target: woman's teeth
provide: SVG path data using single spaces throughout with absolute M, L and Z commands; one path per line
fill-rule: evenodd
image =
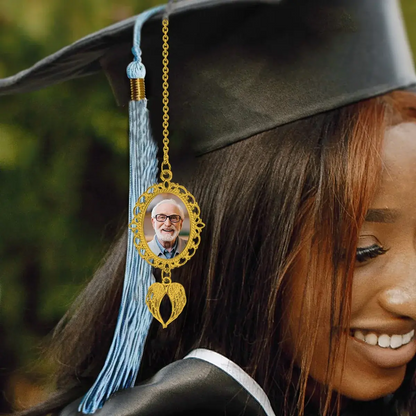
M 379 335 L 379 336 L 372 332 L 369 332 L 365 334 L 359 330 L 353 331 L 353 336 L 358 339 L 365 342 L 370 345 L 376 346 L 377 345 L 383 348 L 389 348 L 396 349 L 400 347 L 409 343 L 414 337 L 415 331 L 413 330 L 408 333 L 404 335 L 392 335 L 390 336 L 386 334 Z

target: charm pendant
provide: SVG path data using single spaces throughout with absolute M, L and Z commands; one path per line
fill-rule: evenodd
M 180 284 L 171 282 L 171 270 L 185 264 L 195 253 L 200 243 L 200 233 L 205 226 L 200 217 L 200 209 L 193 196 L 182 186 L 168 181 L 151 186 L 146 192 L 139 197 L 134 209 L 134 217 L 129 226 L 134 235 L 134 244 L 140 256 L 154 267 L 162 270 L 162 283 L 157 282 L 151 285 L 146 296 L 146 303 L 151 313 L 165 328 L 179 316 L 186 304 L 186 296 L 184 287 Z M 171 316 L 165 323 L 160 312 L 160 306 L 165 295 L 169 298 L 172 308 Z M 164 250 L 163 244 L 167 242 L 171 249 Z M 186 221 L 186 234 L 180 234 L 185 227 L 181 228 Z M 162 171 L 162 175 L 166 175 L 166 171 Z
M 162 23 L 163 41 L 163 77 L 163 159 L 160 176 L 161 183 L 150 186 L 139 198 L 134 208 L 133 218 L 130 224 L 130 228 L 134 235 L 134 244 L 140 256 L 154 267 L 162 269 L 162 282 L 151 284 L 146 297 L 146 303 L 150 312 L 165 328 L 179 316 L 186 304 L 186 296 L 184 287 L 178 283 L 171 283 L 171 270 L 185 264 L 195 253 L 200 243 L 200 234 L 204 224 L 200 217 L 200 209 L 193 196 L 181 185 L 172 182 L 172 172 L 169 160 L 169 131 L 168 54 L 168 29 L 169 21 L 165 18 Z M 165 296 L 169 298 L 172 308 L 171 315 L 165 323 L 159 309 Z M 132 99 L 144 99 L 144 80 L 132 84 Z
M 161 323 L 163 328 L 165 328 L 179 316 L 186 304 L 186 296 L 184 287 L 178 283 L 172 283 L 170 277 L 164 277 L 161 283 L 155 283 L 150 286 L 146 298 L 146 303 L 153 317 Z M 165 323 L 160 313 L 160 307 L 162 300 L 167 295 L 171 303 L 172 310 L 169 318 Z

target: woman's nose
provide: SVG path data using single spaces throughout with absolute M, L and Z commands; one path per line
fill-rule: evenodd
M 400 268 L 390 275 L 391 284 L 381 294 L 379 301 L 383 308 L 392 313 L 398 316 L 407 317 L 416 321 L 416 258 L 412 260 L 402 264 Z

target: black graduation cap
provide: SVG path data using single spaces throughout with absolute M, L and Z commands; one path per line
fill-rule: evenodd
M 64 81 L 105 71 L 119 104 L 125 106 L 131 97 L 126 68 L 132 59 L 133 28 L 138 21 L 142 22 L 140 49 L 146 70 L 146 102 L 137 106 L 140 110 L 137 120 L 146 114 L 149 106 L 151 129 L 158 142 L 162 136 L 162 52 L 161 19 L 169 15 L 169 97 L 171 141 L 179 140 L 199 154 L 218 149 L 280 125 L 392 91 L 416 86 L 416 75 L 397 0 L 179 0 L 165 8 L 158 8 L 104 29 L 80 40 L 10 78 L 0 80 L 0 95 L 31 91 Z M 92 414 L 114 391 L 134 384 L 150 323 L 141 304 L 150 279 L 137 277 L 144 269 L 133 253 L 129 239 L 127 255 L 126 276 L 116 333 L 104 367 L 96 382 L 82 402 L 80 410 Z M 141 150 L 131 151 L 131 164 L 147 153 L 155 160 L 156 151 L 149 139 Z M 133 193 L 131 186 L 129 214 L 133 212 L 137 189 Z M 157 164 L 150 161 L 152 174 L 156 178 Z M 141 178 L 139 173 L 133 182 L 138 184 Z M 130 105 L 130 121 L 133 113 Z
M 180 0 L 171 4 L 169 13 L 170 27 L 170 127 L 173 137 L 179 137 L 199 153 L 211 151 L 283 124 L 391 91 L 416 86 L 416 75 L 397 0 Z M 71 79 L 94 74 L 102 70 L 106 72 L 119 104 L 124 105 L 129 101 L 129 83 L 124 71 L 131 60 L 132 35 L 135 18 L 130 18 L 84 38 L 48 57 L 27 70 L 0 81 L 0 95 L 34 90 Z M 159 140 L 161 136 L 162 52 L 160 29 L 163 12 L 161 11 L 145 23 L 142 32 L 143 61 L 147 68 L 146 89 L 153 134 Z

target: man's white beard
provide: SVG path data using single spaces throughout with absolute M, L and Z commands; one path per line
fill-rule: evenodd
M 171 234 L 162 234 L 161 229 L 162 228 L 160 228 L 156 230 L 157 239 L 158 237 L 159 241 L 161 241 L 170 242 L 175 241 L 179 234 L 179 232 L 177 229 L 173 228 L 172 228 L 174 231 L 174 233 L 170 235 Z

